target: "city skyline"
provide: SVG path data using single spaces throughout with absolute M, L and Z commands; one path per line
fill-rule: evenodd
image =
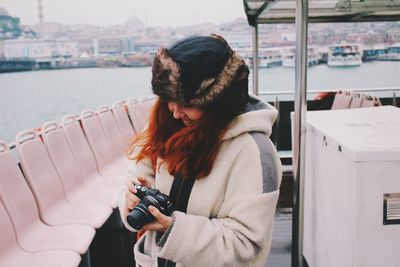
M 218 24 L 234 20 L 238 18 L 246 18 L 242 0 L 222 0 L 216 1 L 210 0 L 194 1 L 170 0 L 172 1 L 152 0 L 147 0 L 142 2 L 126 0 L 105 1 L 87 0 L 83 1 L 73 0 L 42 0 L 44 17 L 44 22 L 54 22 L 64 24 L 89 24 L 101 26 L 105 26 L 123 24 L 133 17 L 135 17 L 142 21 L 146 26 L 176 27 L 193 25 L 201 23 L 211 23 Z M 20 18 L 22 24 L 29 25 L 39 24 L 38 11 L 38 0 L 0 0 L 0 6 L 6 9 L 11 16 Z

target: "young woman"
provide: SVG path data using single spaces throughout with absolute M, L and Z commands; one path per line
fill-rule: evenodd
M 146 231 L 136 244 L 134 250 L 136 265 L 142 266 L 264 266 L 270 250 L 273 219 L 278 197 L 281 178 L 281 165 L 275 149 L 269 138 L 272 126 L 277 116 L 277 111 L 270 105 L 248 94 L 248 68 L 243 59 L 233 51 L 222 37 L 214 34 L 210 36 L 196 36 L 183 39 L 167 49 L 163 48 L 156 54 L 153 65 L 152 90 L 159 96 L 152 111 L 148 126 L 132 143 L 131 154 L 134 161 L 129 169 L 126 187 L 119 206 L 123 222 L 128 229 L 134 230 L 127 222 L 127 215 L 139 202 L 134 185 L 140 184 L 156 188 L 166 195 L 171 193 L 179 180 L 179 193 L 187 197 L 186 203 L 179 203 L 171 216 L 165 215 L 151 205 L 149 210 L 156 220 L 143 227 Z

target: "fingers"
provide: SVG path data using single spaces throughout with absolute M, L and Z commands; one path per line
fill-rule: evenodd
M 129 190 L 130 191 L 135 194 L 137 191 L 135 187 L 135 185 L 141 185 L 149 187 L 151 185 L 148 181 L 147 178 L 143 177 L 135 177 L 137 178 L 132 178 L 128 179 L 125 181 L 125 185 Z
M 153 206 L 149 206 L 149 210 L 151 213 L 159 223 L 163 224 L 167 223 L 168 220 L 166 215 L 162 214 L 158 209 Z
M 128 179 L 125 181 L 125 185 L 127 189 L 125 192 L 125 206 L 128 210 L 128 212 L 134 208 L 138 203 L 141 200 L 135 195 L 137 192 L 137 188 L 136 190 L 135 184 L 137 184 L 146 185 L 147 179 L 143 177 L 138 177 L 134 179 Z
M 149 206 L 149 210 L 156 220 L 155 221 L 145 225 L 143 228 L 143 229 L 148 230 L 161 231 L 166 231 L 170 225 L 172 221 L 172 218 L 161 213 L 158 209 L 153 206 Z
M 137 191 L 135 187 L 134 181 L 130 179 L 128 179 L 125 181 L 125 185 L 128 189 L 128 190 L 134 194 L 136 194 Z
M 127 209 L 131 210 L 138 204 L 139 200 L 139 198 L 134 194 L 128 190 L 126 190 L 125 195 L 125 205 Z

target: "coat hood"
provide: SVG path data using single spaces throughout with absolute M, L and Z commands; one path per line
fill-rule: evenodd
M 260 132 L 264 133 L 270 137 L 272 131 L 272 127 L 278 115 L 278 111 L 271 105 L 264 101 L 254 96 L 250 96 L 245 112 L 236 117 L 232 123 L 230 127 L 225 134 L 222 140 L 227 140 L 235 137 L 241 134 L 249 132 Z

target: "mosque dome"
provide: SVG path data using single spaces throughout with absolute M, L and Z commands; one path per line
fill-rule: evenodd
M 7 13 L 6 9 L 4 9 L 4 8 L 0 6 L 0 16 L 9 16 L 8 11 Z
M 135 17 L 131 17 L 126 23 L 126 25 L 139 27 L 143 27 L 144 25 L 144 23 L 138 18 L 134 16 Z

